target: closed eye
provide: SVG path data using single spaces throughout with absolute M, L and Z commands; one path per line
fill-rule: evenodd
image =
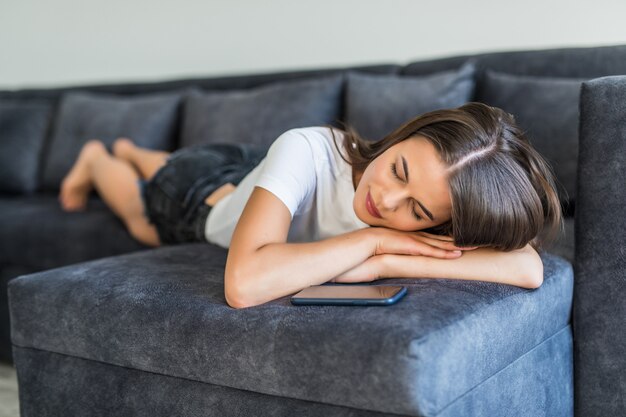
M 400 177 L 397 172 L 397 169 L 395 163 L 391 163 L 391 170 L 395 178 L 404 183 L 404 181 Z M 412 210 L 411 210 L 414 217 L 418 220 L 422 220 L 422 218 L 414 209 L 415 206 L 413 204 Z
M 394 176 L 398 179 L 402 181 L 402 180 L 399 176 L 397 172 L 396 166 L 395 163 L 391 163 L 391 170 Z
M 417 220 L 422 220 L 422 218 L 417 212 L 416 213 L 414 209 L 415 205 L 413 203 L 412 209 L 412 213 Z

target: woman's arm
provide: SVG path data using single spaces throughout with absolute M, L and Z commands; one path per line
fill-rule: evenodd
M 286 243 L 291 220 L 289 209 L 273 193 L 256 186 L 248 201 L 234 231 L 225 268 L 225 298 L 230 306 L 238 308 L 255 306 L 299 291 L 309 286 L 321 284 L 361 264 L 372 256 L 385 253 L 454 257 L 451 244 L 445 243 L 438 247 L 429 245 L 424 237 L 382 228 L 365 228 L 311 243 Z
M 311 285 L 321 284 L 359 264 L 374 254 L 375 244 L 364 229 L 341 235 L 321 241 L 308 243 L 286 243 L 291 221 L 290 211 L 273 193 L 256 186 L 248 201 L 234 231 L 225 267 L 225 296 L 229 305 L 236 308 L 250 307 L 294 293 Z
M 443 278 L 487 281 L 507 284 L 530 289 L 540 287 L 543 281 L 543 265 L 538 253 L 528 245 L 521 249 L 505 252 L 489 248 L 480 248 L 463 252 L 462 256 L 455 259 L 441 259 L 425 256 L 418 256 L 387 254 L 371 257 L 362 264 L 343 274 L 334 278 L 331 282 L 351 282 L 370 281 L 380 278 Z

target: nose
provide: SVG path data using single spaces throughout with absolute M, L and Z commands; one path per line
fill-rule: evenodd
M 386 211 L 395 211 L 409 195 L 408 190 L 398 187 L 392 187 L 394 188 L 389 188 L 382 194 L 380 204 L 380 208 Z

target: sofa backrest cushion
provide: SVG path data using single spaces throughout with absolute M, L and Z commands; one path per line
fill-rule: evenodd
M 0 192 L 10 194 L 30 194 L 35 192 L 38 186 L 37 180 L 39 165 L 39 161 L 49 125 L 52 109 L 50 101 L 40 100 L 0 100 Z
M 184 89 L 197 88 L 208 91 L 221 91 L 246 90 L 274 83 L 312 79 L 326 77 L 345 73 L 347 69 L 353 69 L 357 71 L 375 74 L 387 74 L 398 73 L 402 66 L 395 64 L 380 64 L 376 65 L 357 66 L 348 68 L 341 67 L 310 69 L 304 70 L 222 76 L 214 76 L 198 78 L 183 78 L 152 82 L 138 82 L 83 85 L 42 89 L 32 88 L 16 90 L 0 90 L 0 99 L 28 99 L 41 98 L 55 100 L 70 92 L 87 91 L 98 93 L 133 95 L 156 93 L 176 92 Z
M 513 115 L 519 127 L 527 133 L 531 143 L 547 160 L 552 165 L 558 182 L 557 186 L 562 204 L 574 202 L 576 193 L 578 145 L 579 101 L 581 84 L 586 79 L 572 79 L 548 77 L 520 76 L 486 70 L 481 96 L 476 99 L 492 106 L 498 107 Z
M 594 78 L 609 75 L 626 74 L 626 45 L 610 45 L 606 46 L 578 47 L 578 48 L 569 47 L 548 49 L 493 52 L 454 56 L 413 62 L 408 64 L 401 69 L 400 73 L 406 75 L 422 75 L 457 68 L 469 58 L 475 60 L 477 67 L 477 91 L 480 90 L 482 75 L 488 69 L 511 74 L 576 78 Z
M 355 72 L 349 72 L 347 76 L 345 122 L 355 128 L 360 135 L 369 140 L 379 140 L 406 122 L 418 115 L 437 109 L 458 107 L 471 100 L 473 96 L 475 83 L 474 79 L 475 67 L 474 62 L 468 61 L 458 69 L 416 77 L 392 75 L 372 75 Z
M 581 89 L 580 118 L 579 195 L 575 219 L 576 249 L 574 269 L 576 276 L 572 317 L 574 341 L 574 366 L 576 377 L 574 396 L 576 416 L 626 416 L 626 333 L 625 329 L 626 306 L 626 217 L 623 213 L 626 197 L 626 76 L 610 76 L 584 82 Z
M 62 97 L 49 145 L 45 152 L 42 183 L 44 190 L 54 191 L 58 190 L 61 182 L 72 166 L 85 142 L 91 139 L 99 139 L 110 149 L 114 140 L 119 137 L 129 137 L 139 146 L 152 149 L 165 150 L 172 150 L 174 146 L 178 109 L 182 93 L 150 94 L 129 97 L 97 93 L 73 92 Z
M 275 83 L 247 90 L 223 91 L 195 91 L 187 95 L 184 101 L 180 142 L 180 148 L 198 144 L 216 142 L 251 143 L 268 147 L 279 135 L 292 128 L 335 123 L 340 116 L 340 106 L 344 75 L 335 75 L 330 77 Z

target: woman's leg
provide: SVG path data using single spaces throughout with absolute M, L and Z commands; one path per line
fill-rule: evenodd
M 157 151 L 136 146 L 129 138 L 119 138 L 113 143 L 112 150 L 114 155 L 118 158 L 126 161 L 133 165 L 139 172 L 142 176 L 142 178 L 147 180 L 153 177 L 156 172 L 166 163 L 166 159 L 171 153 L 164 151 Z
M 166 163 L 166 159 L 170 154 L 169 152 L 152 150 L 136 146 L 130 139 L 121 137 L 114 142 L 112 149 L 114 155 L 118 158 L 129 162 L 139 171 L 144 179 L 148 180 Z M 213 206 L 222 198 L 233 191 L 236 187 L 231 183 L 227 183 L 217 189 L 205 199 L 205 204 Z
M 94 139 L 85 144 L 75 164 L 63 181 L 59 198 L 63 208 L 68 211 L 80 210 L 84 209 L 89 191 L 94 187 L 100 196 L 116 215 L 122 220 L 133 237 L 143 243 L 152 246 L 160 246 L 160 240 L 155 226 L 149 223 L 144 214 L 144 207 L 138 183 L 139 176 L 133 167 L 127 162 L 116 158 L 110 155 L 102 142 Z
M 94 148 L 99 146 L 94 139 L 86 143 L 82 148 L 72 168 L 64 178 L 60 186 L 59 201 L 62 207 L 66 211 L 79 211 L 84 209 L 86 205 L 88 196 L 93 188 L 93 185 L 90 179 L 87 170 L 87 160 L 90 159 Z

